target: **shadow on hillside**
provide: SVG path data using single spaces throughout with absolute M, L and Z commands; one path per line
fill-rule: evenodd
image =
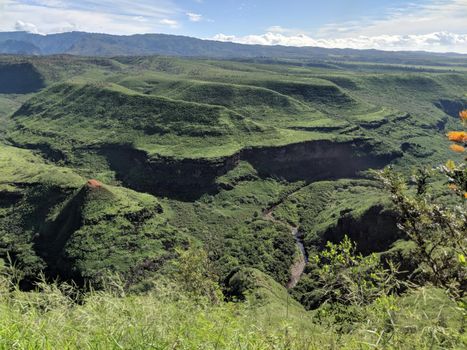
M 5 94 L 24 94 L 36 92 L 45 87 L 44 80 L 42 76 L 32 64 L 28 63 L 14 63 L 10 64 L 4 64 L 0 65 L 0 93 Z
M 247 149 L 228 157 L 216 159 L 191 159 L 149 158 L 145 152 L 122 146 L 107 146 L 99 151 L 107 160 L 112 170 L 116 173 L 118 178 L 125 186 L 137 191 L 184 201 L 194 201 L 206 194 L 216 194 L 220 189 L 216 179 L 236 167 L 241 160 L 249 162 L 263 178 L 279 178 L 288 181 L 305 181 L 310 182 L 322 180 L 357 177 L 359 172 L 372 168 L 382 168 L 402 154 L 391 150 L 382 154 L 373 153 L 370 145 L 363 141 L 356 141 L 351 142 L 313 141 L 277 147 Z

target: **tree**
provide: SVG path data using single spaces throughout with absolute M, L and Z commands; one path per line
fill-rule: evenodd
M 368 304 L 380 297 L 388 294 L 397 287 L 396 270 L 391 264 L 389 269 L 384 268 L 379 257 L 375 254 L 364 256 L 357 252 L 355 244 L 346 235 L 339 244 L 328 242 L 324 250 L 310 257 L 309 263 L 311 270 L 308 279 L 313 285 L 309 294 L 305 293 L 301 299 L 308 307 L 313 308 L 327 302 L 334 302 L 346 305 L 361 305 Z
M 222 293 L 216 277 L 211 266 L 207 253 L 204 249 L 192 246 L 187 250 L 178 250 L 179 258 L 174 262 L 176 270 L 175 275 L 175 280 L 184 292 L 195 298 L 208 298 L 210 302 L 217 303 L 222 300 Z
M 414 244 L 413 258 L 420 262 L 419 267 L 411 276 L 417 276 L 418 282 L 430 282 L 437 286 L 446 288 L 454 297 L 459 298 L 465 294 L 467 287 L 467 267 L 466 263 L 467 249 L 467 213 L 466 209 L 467 189 L 467 177 L 466 158 L 463 163 L 456 163 L 450 160 L 445 165 L 436 169 L 446 177 L 448 187 L 457 199 L 453 202 L 446 200 L 442 200 L 431 194 L 429 187 L 428 180 L 432 171 L 422 169 L 412 178 L 416 188 L 415 192 L 409 185 L 403 175 L 394 171 L 389 167 L 377 174 L 389 192 L 400 217 L 399 227 Z M 467 140 L 467 133 L 463 131 L 448 132 L 448 139 L 453 142 L 451 149 L 456 152 L 464 153 Z M 464 128 L 467 123 L 467 111 L 463 111 L 459 114 Z

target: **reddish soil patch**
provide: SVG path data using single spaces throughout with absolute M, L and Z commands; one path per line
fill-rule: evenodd
M 103 186 L 102 183 L 97 180 L 93 179 L 91 179 L 87 181 L 87 185 L 89 188 L 96 189 L 101 188 Z

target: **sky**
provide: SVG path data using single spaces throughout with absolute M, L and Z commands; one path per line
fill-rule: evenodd
M 392 0 L 289 0 L 285 1 L 271 0 L 140 0 L 136 1 L 126 0 L 0 0 L 0 31 L 11 31 L 20 30 L 41 34 L 75 31 L 82 31 L 117 34 L 164 33 L 249 44 L 334 47 L 344 48 L 398 50 L 422 50 L 440 52 L 456 52 L 467 53 L 467 0 L 422 0 L 418 1 Z

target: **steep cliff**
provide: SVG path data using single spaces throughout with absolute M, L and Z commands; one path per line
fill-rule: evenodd
M 30 63 L 25 62 L 23 63 L 0 63 L 0 94 L 22 94 L 36 92 L 45 87 L 44 79 L 38 70 Z

